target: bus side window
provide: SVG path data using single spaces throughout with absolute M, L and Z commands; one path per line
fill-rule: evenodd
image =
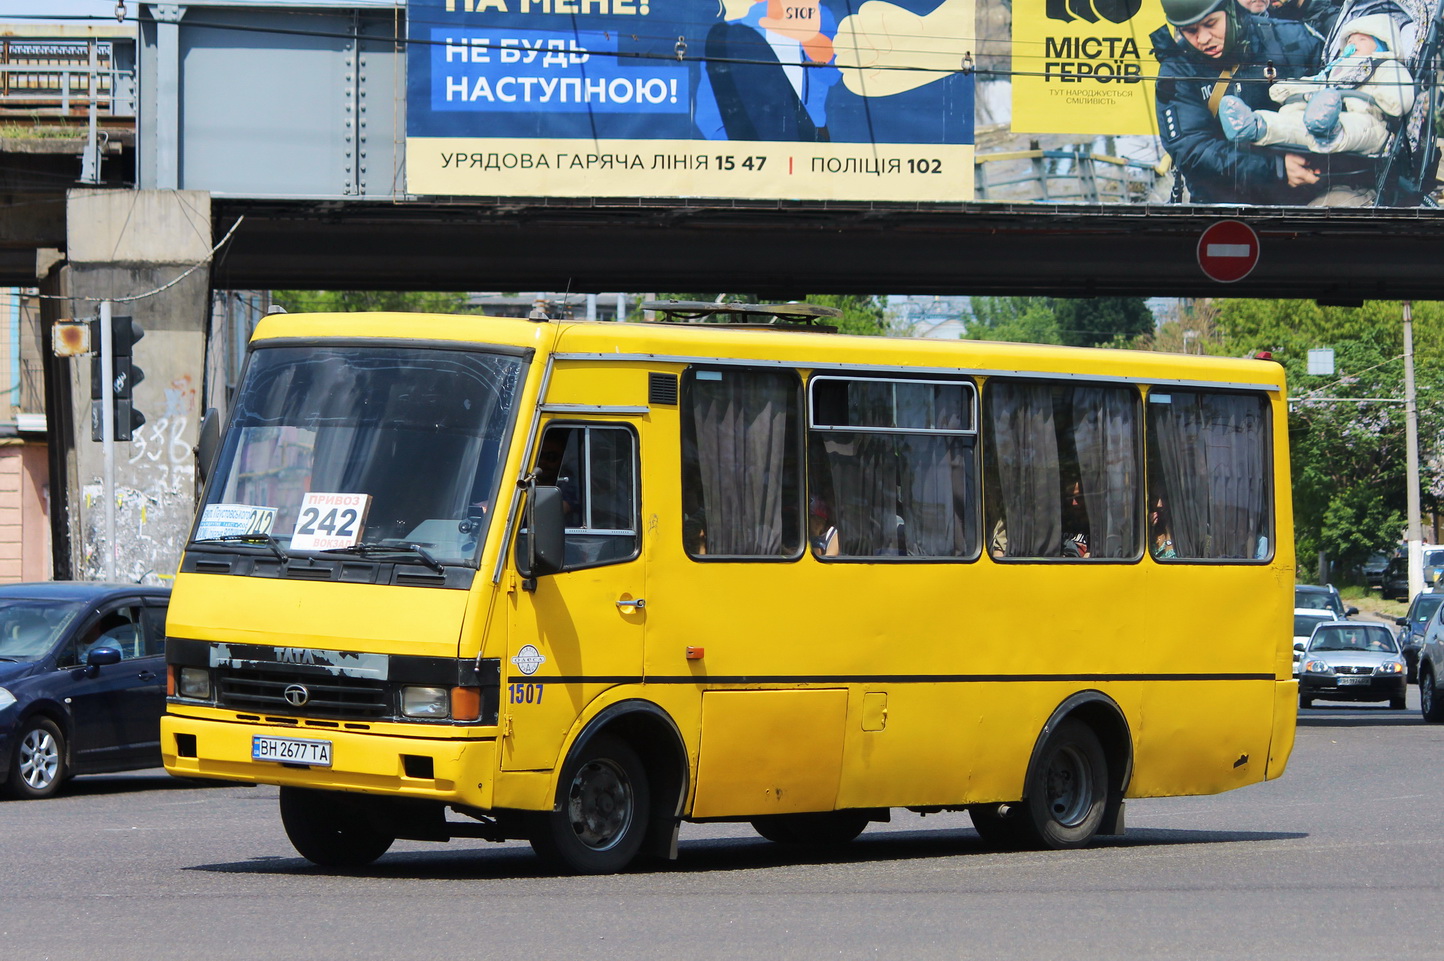
M 1138 557 L 1141 543 L 1139 404 L 1134 388 L 1059 385 L 994 379 L 989 382 L 984 396 L 986 529 L 989 533 L 989 553 L 996 558 L 1129 560 Z
M 570 425 L 549 426 L 543 433 L 535 464 L 538 485 L 557 487 L 561 491 L 565 523 L 566 571 L 629 560 L 637 556 L 640 545 L 636 437 L 628 427 L 616 425 Z M 525 557 L 524 537 L 518 541 L 519 557 Z
M 684 373 L 681 392 L 683 513 L 682 528 L 685 549 L 693 557 L 795 559 L 801 556 L 804 534 L 802 471 L 802 405 L 800 377 L 794 371 L 694 367 Z
M 1153 554 L 1160 561 L 1199 559 L 1266 561 L 1273 556 L 1271 502 L 1269 403 L 1263 395 L 1237 392 L 1153 389 L 1148 395 L 1147 431 L 1150 519 L 1155 528 Z
M 969 559 L 977 556 L 976 395 L 971 381 L 888 378 L 821 374 L 809 381 L 808 510 L 813 553 L 820 557 L 860 558 Z

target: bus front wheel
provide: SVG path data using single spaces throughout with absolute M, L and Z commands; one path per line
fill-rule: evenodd
M 547 861 L 577 874 L 606 874 L 621 871 L 635 859 L 645 838 L 650 810 L 650 794 L 645 768 L 636 752 L 622 740 L 603 734 L 592 738 L 568 762 L 559 785 L 557 801 L 553 810 L 537 817 L 530 841 L 537 854 Z
M 279 793 L 280 812 L 284 829 L 297 852 L 322 868 L 355 869 L 370 864 L 386 852 L 395 841 L 394 835 L 378 827 L 367 814 L 363 802 L 337 793 L 282 786 Z
M 1062 722 L 1048 737 L 1031 772 L 1022 812 L 1028 832 L 1039 847 L 1058 850 L 1082 847 L 1090 841 L 1101 825 L 1106 808 L 1108 785 L 1107 761 L 1098 738 L 1090 726 L 1077 719 L 1071 718 Z

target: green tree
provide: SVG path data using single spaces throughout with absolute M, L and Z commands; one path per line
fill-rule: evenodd
M 1062 344 L 1053 299 L 1044 297 L 973 297 L 970 302 L 970 317 L 967 321 L 964 339 L 1046 344 Z
M 1244 357 L 1266 349 L 1287 370 L 1291 411 L 1288 425 L 1293 484 L 1296 545 L 1302 571 L 1312 570 L 1312 558 L 1321 551 L 1348 571 L 1370 554 L 1396 545 L 1403 528 L 1406 499 L 1406 436 L 1404 416 L 1401 304 L 1375 301 L 1357 309 L 1326 307 L 1307 301 L 1240 300 L 1220 302 L 1218 320 L 1225 353 Z M 1437 405 L 1427 401 L 1444 387 L 1441 366 L 1444 329 L 1444 309 L 1438 303 L 1414 304 L 1416 381 L 1419 389 L 1419 424 L 1422 501 L 1436 506 L 1441 489 L 1440 440 L 1444 419 Z M 1336 374 L 1317 376 L 1307 374 L 1308 350 L 1325 347 L 1334 349 Z
M 1053 299 L 1053 308 L 1061 344 L 1072 346 L 1094 347 L 1108 345 L 1127 345 L 1154 330 L 1156 320 L 1143 298 L 1115 297 Z
M 460 313 L 472 312 L 468 306 L 467 294 L 458 292 L 380 291 L 272 290 L 272 302 L 290 312 L 357 312 L 366 311 Z

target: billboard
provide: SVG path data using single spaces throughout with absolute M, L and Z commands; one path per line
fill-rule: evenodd
M 1439 0 L 1166 0 L 1178 27 L 1168 24 L 1164 0 L 410 0 L 408 6 L 407 191 L 427 195 L 1114 204 L 1422 206 L 1436 194 L 1435 76 L 1439 32 L 1427 29 Z
M 972 197 L 973 76 L 964 69 L 974 22 L 973 0 L 857 2 L 840 0 L 408 0 L 407 190 L 431 195 L 693 197 L 819 200 L 966 200 Z

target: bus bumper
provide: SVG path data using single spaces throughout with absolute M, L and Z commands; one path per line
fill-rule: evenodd
M 368 793 L 433 800 L 485 809 L 492 808 L 496 751 L 496 737 L 454 738 L 397 737 L 327 729 L 272 725 L 166 714 L 161 721 L 162 760 L 167 771 L 176 776 Z M 330 767 L 253 760 L 251 748 L 256 737 L 329 741 L 332 762 Z
M 1290 679 L 1276 682 L 1274 704 L 1273 727 L 1270 742 L 1269 759 L 1265 776 L 1267 780 L 1275 779 L 1284 773 L 1294 744 L 1298 711 L 1298 680 Z

